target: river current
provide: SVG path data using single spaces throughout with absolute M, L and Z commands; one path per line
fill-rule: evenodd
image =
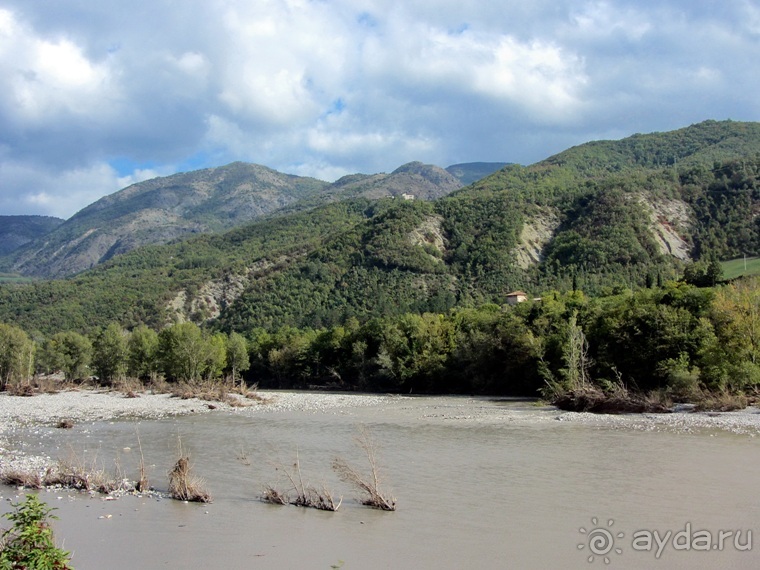
M 226 568 L 360 569 L 567 568 L 757 568 L 760 564 L 760 441 L 754 432 L 737 433 L 715 428 L 643 424 L 636 420 L 565 421 L 572 417 L 528 402 L 482 398 L 405 397 L 386 399 L 380 405 L 339 407 L 321 411 L 225 411 L 148 421 L 127 420 L 81 424 L 70 430 L 45 429 L 16 435 L 28 453 L 60 457 L 73 454 L 135 478 L 139 456 L 138 435 L 152 485 L 163 490 L 180 443 L 214 499 L 211 504 L 195 504 L 151 497 L 123 497 L 112 501 L 64 491 L 42 491 L 42 498 L 57 509 L 56 538 L 73 554 L 72 563 L 76 569 Z M 360 426 L 365 426 L 375 442 L 384 488 L 398 500 L 395 513 L 363 508 L 354 489 L 338 479 L 330 465 L 337 456 L 366 472 L 366 459 L 354 440 Z M 258 499 L 265 484 L 288 490 L 282 467 L 291 471 L 297 456 L 305 483 L 326 487 L 344 501 L 337 513 L 266 504 Z M 17 490 L 5 487 L 4 497 L 16 500 Z

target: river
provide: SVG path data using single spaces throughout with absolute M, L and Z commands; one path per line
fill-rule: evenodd
M 63 491 L 42 491 L 42 498 L 57 509 L 56 538 L 73 554 L 72 563 L 76 569 L 226 568 L 360 569 L 567 568 L 756 568 L 760 563 L 760 542 L 760 497 L 760 442 L 757 429 L 739 433 L 711 427 L 691 427 L 690 422 L 652 423 L 633 417 L 575 421 L 576 416 L 522 401 L 457 397 L 401 397 L 386 399 L 379 405 L 336 407 L 321 411 L 224 411 L 147 421 L 127 420 L 80 424 L 69 430 L 39 429 L 14 435 L 28 453 L 62 457 L 71 452 L 112 470 L 115 464 L 134 479 L 139 458 L 138 433 L 152 485 L 166 490 L 166 475 L 177 456 L 178 441 L 213 496 L 212 504 L 196 504 L 146 497 L 124 497 L 111 501 Z M 357 494 L 330 470 L 336 455 L 364 470 L 366 461 L 355 441 L 359 426 L 365 426 L 375 442 L 386 489 L 398 500 L 396 512 L 383 512 L 360 506 Z M 297 454 L 305 481 L 329 488 L 344 501 L 337 513 L 266 504 L 257 499 L 266 483 L 287 490 L 281 469 L 292 465 Z M 4 486 L 4 497 L 16 500 L 17 491 Z

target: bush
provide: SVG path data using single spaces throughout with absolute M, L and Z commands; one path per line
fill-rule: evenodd
M 14 523 L 12 528 L 4 532 L 2 538 L 2 549 L 0 553 L 0 568 L 4 570 L 18 569 L 39 570 L 63 570 L 70 569 L 69 562 L 70 554 L 55 546 L 52 529 L 47 520 L 58 518 L 50 514 L 54 509 L 48 506 L 35 495 L 31 494 L 26 496 L 25 502 L 13 504 L 16 511 L 2 515 Z

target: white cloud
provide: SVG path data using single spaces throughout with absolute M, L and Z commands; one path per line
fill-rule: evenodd
M 0 24 L 0 209 L 7 211 L 66 212 L 97 195 L 190 160 L 211 166 L 239 159 L 329 179 L 350 172 L 388 171 L 411 159 L 441 164 L 474 160 L 532 161 L 602 134 L 666 130 L 709 118 L 760 119 L 759 83 L 760 13 L 754 1 L 732 0 L 721 3 L 680 0 L 552 0 L 485 2 L 474 0 L 330 0 L 184 0 L 180 11 L 173 0 L 30 2 L 26 0 L 2 0 Z M 118 159 L 120 164 L 152 164 L 147 173 L 117 173 L 107 164 Z
M 587 40 L 593 38 L 608 38 L 616 36 L 621 36 L 631 41 L 640 41 L 652 30 L 651 11 L 646 12 L 638 8 L 628 8 L 617 3 L 602 1 L 582 4 L 580 8 L 572 17 L 572 24 L 579 36 L 584 36 Z
M 138 170 L 126 176 L 120 176 L 109 164 L 97 163 L 84 168 L 60 171 L 44 170 L 35 164 L 21 163 L 4 160 L 0 164 L 0 179 L 4 184 L 4 191 L 0 198 L 0 204 L 3 214 L 40 214 L 67 218 L 103 196 L 114 192 L 128 185 L 167 173 L 151 170 Z
M 215 53 L 220 85 L 219 99 L 230 115 L 264 128 L 273 126 L 289 128 L 317 119 L 329 101 L 330 93 L 338 89 L 345 78 L 342 74 L 343 62 L 352 47 L 344 41 L 346 30 L 324 3 L 292 1 L 270 1 L 253 3 L 229 3 L 223 17 L 223 23 L 229 49 Z
M 147 180 L 166 175 L 172 174 L 174 169 L 170 167 L 166 167 L 161 169 L 136 169 L 131 173 L 125 176 L 120 176 L 115 179 L 115 186 L 119 189 Z M 109 175 L 113 174 L 113 170 L 109 168 Z
M 68 113 L 92 118 L 100 106 L 99 102 L 106 97 L 109 90 L 109 71 L 106 65 L 92 62 L 86 58 L 80 47 L 66 38 L 46 39 L 38 37 L 7 10 L 0 10 L 0 73 L 4 78 L 5 87 L 0 96 L 5 119 L 24 128 L 26 122 L 34 124 L 53 119 L 57 114 Z
M 201 79 L 205 79 L 209 72 L 210 65 L 206 57 L 200 53 L 194 51 L 182 53 L 179 57 L 170 55 L 167 60 L 189 76 L 193 76 Z
M 497 97 L 505 97 L 513 101 L 529 112 L 538 121 L 564 122 L 572 117 L 577 111 L 580 105 L 579 92 L 587 80 L 581 58 L 573 54 L 567 54 L 559 47 L 538 41 L 528 45 L 522 44 L 509 37 L 501 39 L 494 51 L 494 58 L 489 65 L 484 65 L 476 71 L 473 83 L 475 87 Z

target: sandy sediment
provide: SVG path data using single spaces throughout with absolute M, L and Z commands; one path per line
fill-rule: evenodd
M 692 433 L 715 430 L 750 436 L 760 435 L 760 410 L 753 407 L 741 411 L 720 413 L 683 411 L 669 414 L 627 414 L 611 415 L 560 411 L 552 407 L 538 407 L 526 402 L 504 405 L 505 400 L 484 398 L 419 397 L 313 392 L 273 392 L 261 391 L 263 401 L 247 400 L 248 407 L 232 407 L 225 403 L 213 402 L 214 413 L 257 414 L 279 412 L 318 413 L 340 413 L 357 408 L 375 408 L 379 413 L 388 410 L 417 417 L 427 421 L 500 424 L 523 423 L 581 424 L 606 429 Z M 90 390 L 80 390 L 26 397 L 12 396 L 0 392 L 0 474 L 13 470 L 42 472 L 56 460 L 51 458 L 32 456 L 10 443 L 13 433 L 29 436 L 29 430 L 54 426 L 64 419 L 76 424 L 123 419 L 155 420 L 172 416 L 213 412 L 208 402 L 196 399 L 181 399 L 165 394 L 141 393 L 139 397 L 129 398 L 120 393 Z
M 9 443 L 9 436 L 15 433 L 44 426 L 51 427 L 64 420 L 77 424 L 124 419 L 154 420 L 179 415 L 207 413 L 212 411 L 251 414 L 291 411 L 318 413 L 345 407 L 356 407 L 377 405 L 393 397 L 389 396 L 324 393 L 260 392 L 261 400 L 245 400 L 246 407 L 232 407 L 225 403 L 216 402 L 212 403 L 193 398 L 183 399 L 166 394 L 143 393 L 131 398 L 117 392 L 90 390 L 78 390 L 24 397 L 0 393 L 0 474 L 13 470 L 42 472 L 56 460 L 50 458 L 29 455 Z
M 193 398 L 183 399 L 166 394 L 141 393 L 139 397 L 129 398 L 118 392 L 79 390 L 25 397 L 13 396 L 0 392 L 0 434 L 21 426 L 30 425 L 52 425 L 65 418 L 75 423 L 118 419 L 123 418 L 158 419 L 169 416 L 210 412 L 209 402 Z M 247 400 L 250 407 L 233 409 L 253 413 L 279 411 L 322 411 L 344 406 L 353 407 L 380 404 L 393 396 L 326 393 L 270 392 L 260 392 L 263 401 Z M 231 409 L 226 403 L 212 402 L 214 408 Z

